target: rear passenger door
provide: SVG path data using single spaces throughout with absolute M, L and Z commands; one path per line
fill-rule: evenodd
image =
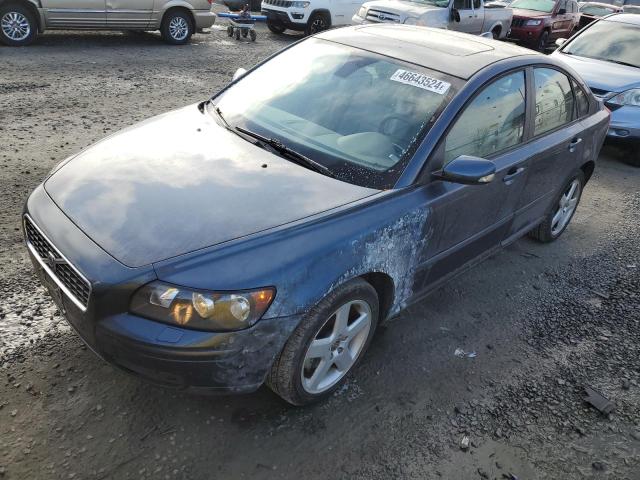
M 530 113 L 533 126 L 532 138 L 527 147 L 533 154 L 529 166 L 525 184 L 517 206 L 512 232 L 523 230 L 537 223 L 548 211 L 553 200 L 571 172 L 579 165 L 585 140 L 582 125 L 577 117 L 575 99 L 570 79 L 563 71 L 545 66 L 533 68 L 532 83 L 531 87 L 534 93 L 532 109 Z
M 105 0 L 40 0 L 42 5 L 47 26 L 59 28 L 62 27 L 70 28 L 77 27 L 89 27 L 104 28 L 106 23 Z
M 147 27 L 151 19 L 154 4 L 154 0 L 106 0 L 107 24 L 108 28 L 135 29 L 143 29 Z

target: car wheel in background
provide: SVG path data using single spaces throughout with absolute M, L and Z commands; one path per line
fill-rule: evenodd
M 230 24 L 227 28 L 227 31 L 228 37 L 232 37 L 234 32 L 234 30 L 232 26 Z
M 273 22 L 268 20 L 267 22 L 267 26 L 269 30 L 273 33 L 278 34 L 282 34 L 285 30 L 286 28 L 280 23 Z
M 541 242 L 546 243 L 556 240 L 564 232 L 574 215 L 580 200 L 585 181 L 584 173 L 580 170 L 577 170 L 554 200 L 552 208 L 543 222 L 529 233 L 531 237 Z
M 10 3 L 0 6 L 0 41 L 9 46 L 25 46 L 31 44 L 37 36 L 37 32 L 38 28 L 36 19 L 28 8 L 22 5 Z
M 255 42 L 257 35 L 255 31 L 254 30 L 250 30 L 249 32 L 250 38 L 252 42 Z
M 543 52 L 545 49 L 547 45 L 549 38 L 549 32 L 545 30 L 541 35 L 538 42 L 538 51 L 539 51 Z
M 501 31 L 500 27 L 496 27 L 491 31 L 493 39 L 498 40 L 500 36 Z
M 293 405 L 304 405 L 318 401 L 330 395 L 337 389 L 365 352 L 374 334 L 377 325 L 379 313 L 379 303 L 376 291 L 370 284 L 361 279 L 355 279 L 339 287 L 324 298 L 313 308 L 294 331 L 280 354 L 275 360 L 267 379 L 267 383 L 274 392 Z
M 186 12 L 182 10 L 175 10 L 167 13 L 163 19 L 161 27 L 161 33 L 164 40 L 169 43 L 177 45 L 188 43 L 194 31 L 194 29 L 190 15 Z
M 328 28 L 329 28 L 330 24 L 326 14 L 319 12 L 312 15 L 308 21 L 305 30 L 305 35 L 312 35 L 320 32 Z

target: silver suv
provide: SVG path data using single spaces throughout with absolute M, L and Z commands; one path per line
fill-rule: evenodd
M 186 44 L 193 33 L 214 24 L 216 16 L 211 10 L 212 0 L 0 0 L 0 42 L 12 46 L 28 45 L 34 41 L 38 33 L 48 29 L 98 29 L 150 31 L 159 29 L 165 41 L 172 44 Z

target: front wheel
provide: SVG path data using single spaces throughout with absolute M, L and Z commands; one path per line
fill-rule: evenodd
M 584 173 L 580 170 L 573 174 L 571 179 L 557 196 L 550 211 L 543 222 L 529 233 L 531 237 L 541 242 L 546 243 L 556 240 L 565 230 L 569 224 L 578 206 L 585 181 Z
M 11 46 L 25 46 L 30 44 L 36 39 L 37 33 L 37 24 L 36 20 L 29 9 L 19 4 L 9 4 L 0 7 L 0 41 L 6 45 Z
M 544 31 L 541 35 L 539 39 L 538 46 L 538 51 L 543 52 L 546 48 L 548 41 L 549 37 L 549 33 L 548 31 Z
M 176 45 L 184 44 L 188 43 L 194 31 L 192 21 L 188 13 L 180 10 L 167 13 L 163 21 L 161 27 L 161 33 L 164 40 L 168 43 Z
M 379 313 L 379 304 L 376 290 L 368 283 L 361 279 L 355 279 L 333 291 L 317 304 L 301 322 L 288 340 L 283 350 L 276 359 L 267 379 L 267 384 L 274 392 L 293 405 L 305 405 L 324 399 L 335 391 L 344 381 L 346 376 L 355 366 L 366 350 L 374 334 L 377 325 Z
M 326 15 L 322 13 L 316 13 L 311 16 L 308 22 L 305 29 L 305 35 L 312 35 L 320 32 L 330 27 L 329 21 Z
M 267 21 L 267 26 L 269 30 L 273 33 L 278 34 L 282 34 L 285 30 L 286 29 L 283 24 L 273 22 L 271 21 Z

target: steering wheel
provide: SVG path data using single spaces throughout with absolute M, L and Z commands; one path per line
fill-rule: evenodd
M 404 117 L 396 114 L 385 117 L 381 122 L 379 126 L 379 132 L 388 137 L 394 138 L 402 138 L 401 135 L 397 135 L 393 130 L 399 130 L 402 131 L 407 129 L 403 128 L 398 129 L 393 127 L 393 122 L 398 122 L 404 127 L 408 127 L 412 124 Z M 404 152 L 404 148 L 397 144 L 392 142 L 395 151 L 400 157 Z

